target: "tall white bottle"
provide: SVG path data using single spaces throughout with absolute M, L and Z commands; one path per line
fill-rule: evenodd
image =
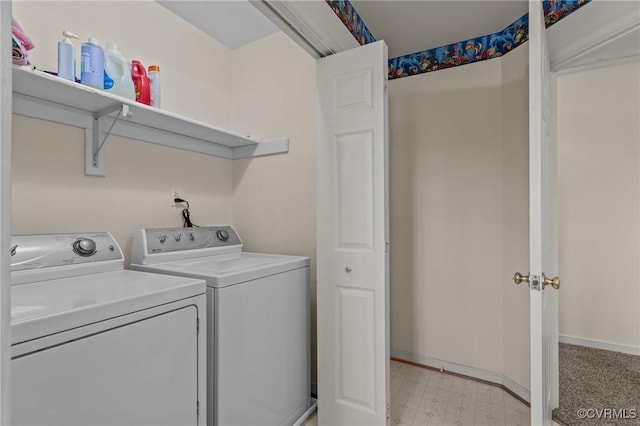
M 76 82 L 76 60 L 75 49 L 70 39 L 71 38 L 79 39 L 79 37 L 68 31 L 64 30 L 62 34 L 63 34 L 64 39 L 58 42 L 58 76 L 65 79 Z
M 136 98 L 134 84 L 132 78 L 130 61 L 123 56 L 117 49 L 116 43 L 107 43 L 104 53 L 105 57 L 104 68 L 105 72 L 104 79 L 104 88 L 105 92 L 114 94 L 135 101 Z
M 155 65 L 150 65 L 148 68 L 148 75 L 150 82 L 150 97 L 151 101 L 150 105 L 157 108 L 161 108 L 161 97 L 160 74 L 160 70 L 159 66 Z

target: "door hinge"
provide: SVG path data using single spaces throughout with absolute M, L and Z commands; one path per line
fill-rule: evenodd
M 197 409 L 196 407 L 197 415 L 198 420 L 200 416 L 200 403 L 198 399 L 197 402 Z
M 389 89 L 388 88 L 389 82 L 387 78 L 385 78 L 384 83 L 384 87 L 385 91 Z
M 389 254 L 389 248 L 390 250 L 389 243 L 387 240 L 385 243 L 385 253 L 388 254 Z
M 200 332 L 200 320 L 198 316 L 197 318 L 196 325 L 196 329 L 198 335 Z

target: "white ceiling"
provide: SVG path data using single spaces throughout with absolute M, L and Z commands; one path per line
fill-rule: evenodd
M 377 40 L 385 40 L 388 46 L 390 58 L 441 46 L 500 31 L 528 12 L 528 2 L 524 0 L 512 0 L 490 1 L 481 0 L 461 1 L 456 0 L 440 1 L 425 0 L 417 1 L 389 0 L 385 1 L 369 0 L 352 0 L 351 2 Z
M 277 27 L 246 0 L 218 0 L 206 1 L 198 0 L 194 1 L 188 0 L 155 0 L 160 4 L 231 49 L 236 48 L 279 31 Z
M 447 0 L 443 1 L 427 0 L 415 1 L 393 0 L 353 0 L 352 3 L 377 40 L 384 39 L 388 45 L 390 58 L 428 49 L 500 31 L 527 12 L 527 0 Z M 209 1 L 195 0 L 156 0 L 176 14 L 232 49 L 236 48 L 276 32 L 278 28 L 246 0 L 217 0 Z M 300 0 L 304 1 L 320 1 L 324 4 L 325 0 Z
M 390 58 L 454 43 L 500 31 L 525 14 L 528 8 L 528 0 L 350 0 L 377 40 L 386 40 Z M 590 66 L 594 64 L 635 60 L 640 56 L 640 0 L 627 1 L 597 0 L 564 19 L 562 25 L 553 25 L 547 33 L 552 52 L 551 62 L 557 71 Z M 278 27 L 258 10 L 265 3 L 257 3 L 256 8 L 247 0 L 155 0 L 160 4 L 232 49 L 279 31 Z M 328 34 L 321 36 L 330 38 L 339 34 L 357 46 L 354 39 L 326 5 L 325 0 L 275 0 L 264 12 L 280 3 L 287 6 L 294 13 L 306 13 L 307 20 L 323 15 L 324 23 L 318 23 Z

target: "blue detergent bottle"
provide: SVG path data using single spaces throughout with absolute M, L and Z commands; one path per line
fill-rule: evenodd
M 104 89 L 104 52 L 95 38 L 89 38 L 88 42 L 82 44 L 81 49 L 81 84 L 102 90 Z

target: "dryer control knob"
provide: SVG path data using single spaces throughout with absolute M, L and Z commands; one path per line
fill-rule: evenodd
M 86 257 L 91 256 L 96 253 L 96 243 L 92 240 L 88 238 L 82 238 L 77 240 L 73 244 L 73 251 L 77 254 L 81 256 Z
M 227 241 L 229 238 L 229 232 L 223 229 L 219 229 L 216 231 L 216 235 L 218 239 L 222 241 Z

